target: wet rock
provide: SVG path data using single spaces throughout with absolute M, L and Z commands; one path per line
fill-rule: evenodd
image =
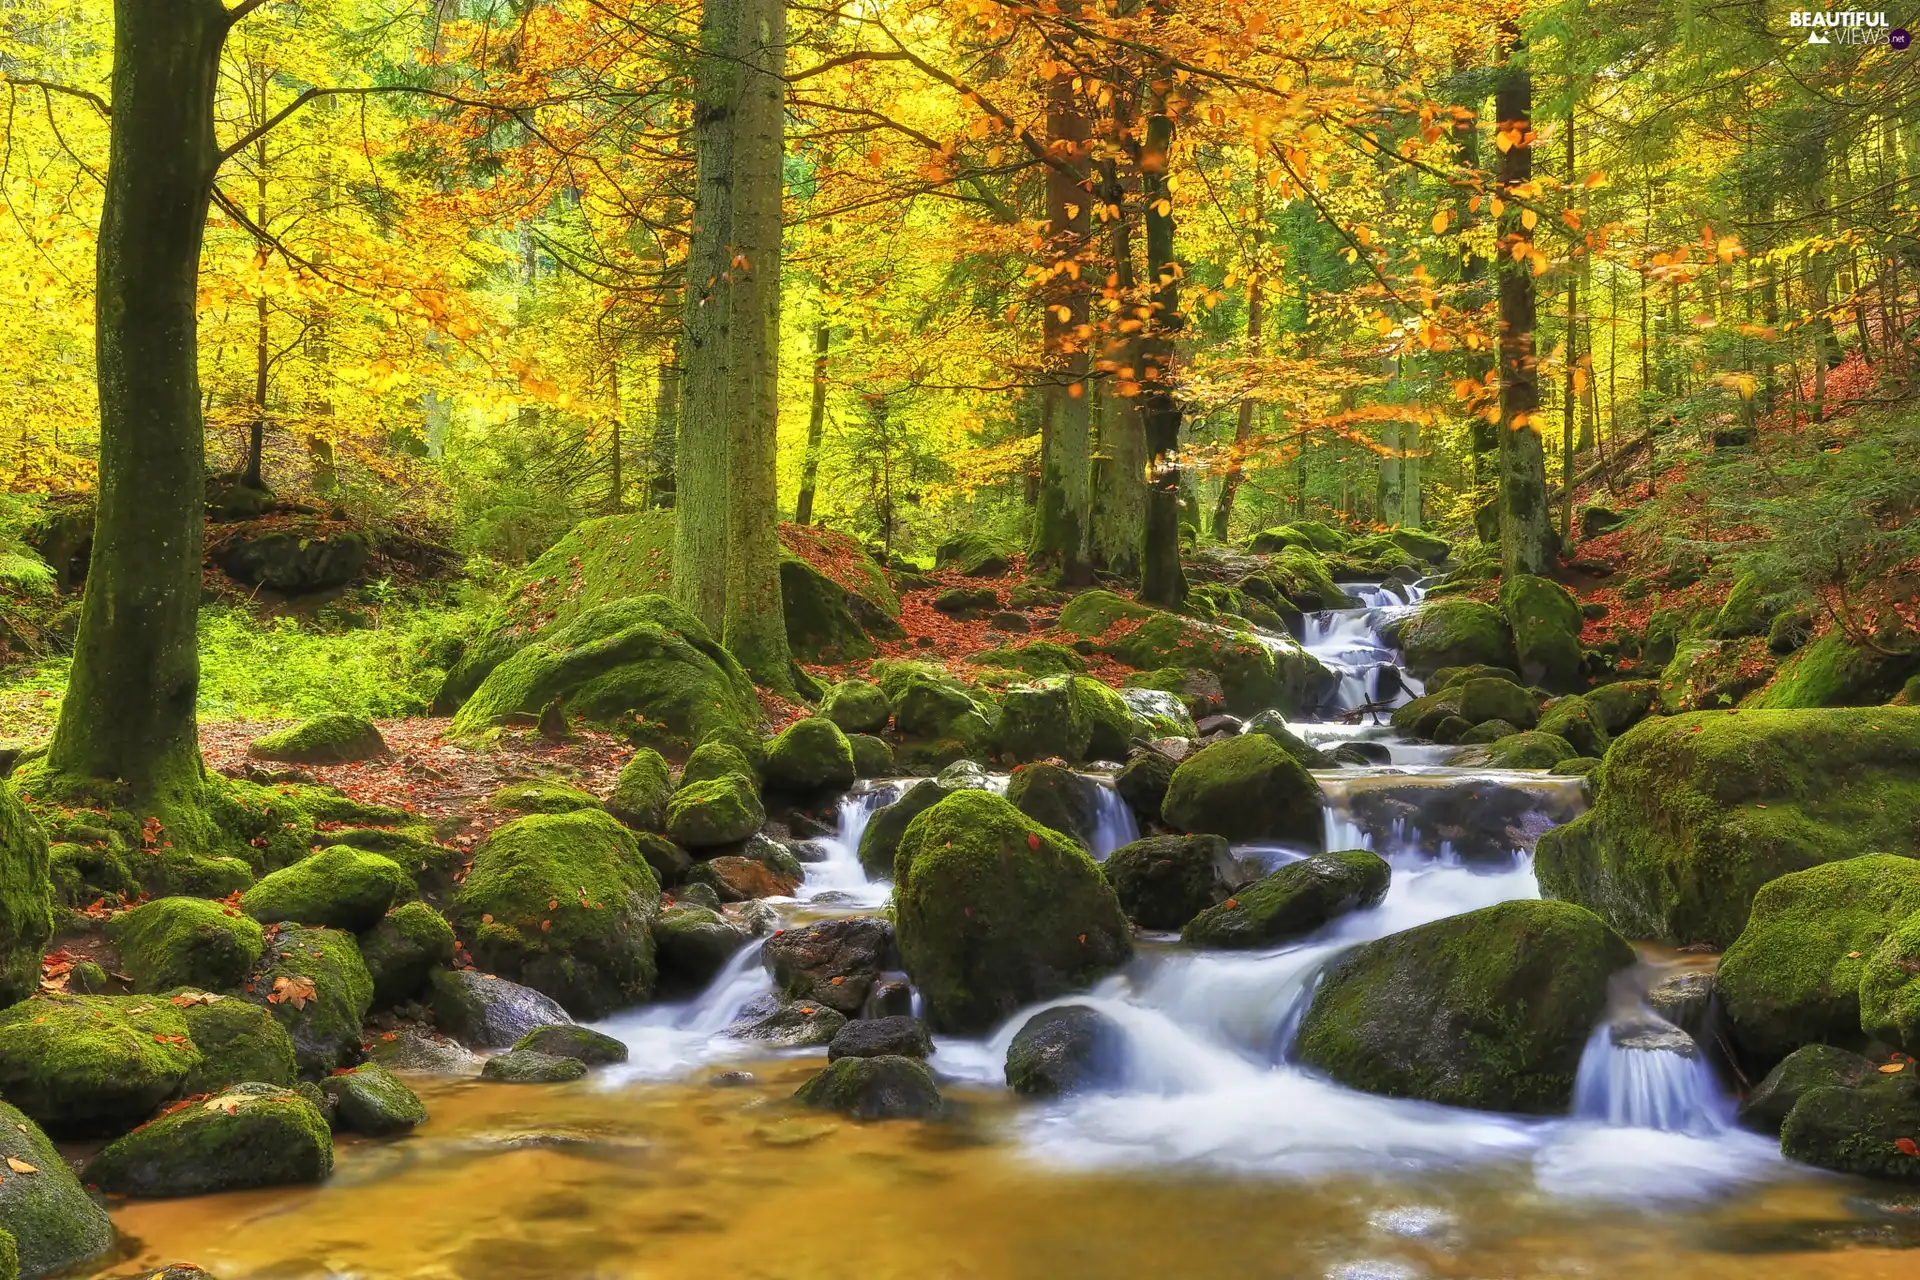
M 106 1146 L 85 1168 L 86 1180 L 110 1193 L 144 1197 L 186 1196 L 321 1181 L 332 1172 L 333 1147 L 328 1125 L 319 1110 L 297 1092 L 265 1084 L 245 1083 L 167 1113 Z
M 848 1016 L 858 1016 L 881 972 L 889 967 L 894 950 L 893 926 L 883 917 L 854 917 L 828 920 L 776 933 L 763 947 L 762 958 L 778 989 L 790 1000 L 821 1003 Z
M 891 1016 L 849 1022 L 835 1034 L 828 1046 L 829 1062 L 845 1057 L 873 1057 L 891 1055 L 925 1059 L 934 1052 L 931 1037 L 924 1023 L 910 1016 Z
M 1385 744 L 1366 740 L 1356 740 L 1338 744 L 1328 753 L 1336 763 L 1363 767 L 1367 766 L 1390 764 L 1392 760 L 1391 751 Z
M 406 1132 L 427 1120 L 427 1110 L 414 1092 L 388 1070 L 378 1064 L 368 1063 L 351 1070 L 335 1074 L 318 1083 L 321 1091 L 333 1104 L 333 1127 L 370 1137 L 384 1137 Z
M 781 1000 L 771 994 L 748 1004 L 739 1020 L 724 1033 L 733 1038 L 753 1041 L 777 1048 L 797 1048 L 827 1045 L 847 1022 L 846 1016 L 824 1004 Z
M 949 793 L 962 790 L 988 790 L 990 781 L 988 770 L 975 760 L 957 760 L 942 768 L 934 780 Z
M 388 1008 L 419 997 L 425 990 L 432 971 L 452 964 L 457 944 L 452 928 L 440 914 L 421 901 L 402 904 L 359 937 L 360 950 L 374 987 L 373 1008 Z
M 1320 789 L 1306 769 L 1268 736 L 1251 733 L 1208 746 L 1175 769 L 1161 810 L 1168 824 L 1188 832 L 1220 835 L 1233 842 L 1282 841 L 1319 849 L 1324 837 Z
M 388 1039 L 386 1034 L 377 1038 L 371 1051 L 372 1059 L 392 1071 L 453 1076 L 471 1076 L 479 1074 L 483 1060 L 457 1042 L 416 1028 L 404 1028 Z
M 1162 751 L 1152 747 L 1133 751 L 1126 765 L 1115 778 L 1115 789 L 1143 824 L 1159 824 L 1162 820 L 1163 801 L 1178 762 Z
M 570 1082 L 582 1078 L 587 1072 L 586 1064 L 576 1058 L 555 1056 L 531 1050 L 513 1050 L 487 1059 L 482 1071 L 482 1079 L 495 1082 L 517 1084 L 549 1084 Z
M 1225 900 L 1250 879 L 1246 869 L 1233 855 L 1227 841 L 1217 835 L 1147 837 L 1116 849 L 1101 865 L 1102 873 L 1113 887 L 1124 912 L 1139 927 L 1155 930 L 1177 930 L 1200 913 Z
M 940 779 L 924 779 L 917 782 L 891 804 L 881 807 L 870 816 L 859 845 L 858 856 L 863 869 L 871 879 L 893 879 L 895 857 L 901 837 L 913 819 L 958 789 L 947 786 Z M 980 786 L 984 790 L 984 774 Z
M 506 1048 L 537 1027 L 574 1020 L 555 1000 L 531 988 L 475 970 L 435 971 L 431 981 L 431 1004 L 437 1023 L 445 1031 L 473 1048 Z
M 1715 981 L 1713 974 L 1706 972 L 1683 972 L 1666 976 L 1653 984 L 1647 994 L 1647 1004 L 1655 1013 L 1697 1037 L 1704 1035 L 1712 1009 Z
M 1543 832 L 1580 814 L 1583 799 L 1562 785 L 1533 779 L 1505 781 L 1487 779 L 1402 775 L 1356 779 L 1347 786 L 1347 817 L 1366 833 L 1372 848 L 1388 850 L 1415 848 L 1434 853 L 1444 846 L 1468 865 L 1511 866 L 1517 850 L 1531 848 Z
M 801 881 L 801 875 L 779 872 L 758 860 L 736 855 L 727 855 L 696 863 L 688 874 L 689 883 L 705 885 L 713 889 L 720 901 L 729 903 L 761 898 L 791 896 Z
M 559 1024 L 534 1029 L 512 1045 L 512 1052 L 532 1051 L 555 1057 L 574 1058 L 590 1066 L 619 1064 L 629 1060 L 629 1049 L 625 1043 L 603 1033 L 576 1025 Z
M 795 1091 L 795 1100 L 811 1108 L 837 1112 L 858 1120 L 917 1119 L 939 1116 L 944 1105 L 930 1070 L 919 1060 L 900 1056 L 873 1057 L 845 1057 L 833 1062 Z
M 875 985 L 867 1007 L 863 1012 L 863 1016 L 874 1019 L 901 1016 L 911 1016 L 913 1012 L 913 991 L 910 983 L 896 980 L 883 980 Z
M 1246 732 L 1263 734 L 1272 740 L 1306 769 L 1323 769 L 1333 767 L 1334 762 L 1328 754 L 1312 746 L 1292 730 L 1285 717 L 1276 712 L 1263 712 L 1246 722 Z
M 1110 1017 L 1084 1005 L 1067 1005 L 1041 1011 L 1024 1024 L 1009 1045 L 1005 1068 L 1009 1088 L 1024 1096 L 1050 1097 L 1078 1092 L 1118 1087 L 1125 1080 L 1125 1038 L 1118 1025 Z
M 30 1175 L 7 1172 L 0 1180 L 0 1228 L 11 1234 L 20 1275 L 32 1278 L 61 1272 L 112 1247 L 115 1233 L 107 1213 L 89 1196 L 54 1145 L 31 1119 L 10 1104 L 0 1101 L 0 1163 L 17 1159 L 37 1171 Z
M 267 1009 L 290 1035 L 301 1074 L 314 1077 L 361 1060 L 361 1025 L 372 1006 L 373 984 L 353 936 L 337 930 L 280 924 L 269 929 L 265 952 L 244 986 L 244 998 Z
M 1236 889 L 1232 896 L 1192 917 L 1181 933 L 1190 946 L 1217 948 L 1262 948 L 1304 938 L 1338 916 L 1379 905 L 1390 885 L 1391 867 L 1377 855 L 1362 849 L 1314 855 L 1288 864 L 1246 886 Z
M 1781 1151 L 1789 1158 L 1841 1173 L 1908 1182 L 1920 1181 L 1920 1159 L 1908 1152 L 1920 1130 L 1920 1086 L 1910 1065 L 1901 1075 L 1854 1088 L 1826 1087 L 1812 1089 L 1795 1104 L 1781 1128 Z
M 1083 846 L 1091 848 L 1097 820 L 1100 784 L 1091 778 L 1050 762 L 1019 766 L 1009 781 L 1005 797 L 1035 822 L 1071 837 Z
M 1740 1105 L 1738 1119 L 1742 1126 L 1772 1136 L 1778 1134 L 1788 1115 L 1803 1096 L 1817 1088 L 1860 1086 L 1876 1078 L 1875 1064 L 1859 1054 L 1830 1045 L 1816 1044 L 1796 1049 L 1773 1068 Z
M 681 998 L 703 991 L 749 937 L 747 931 L 714 909 L 682 900 L 662 913 L 654 926 L 659 971 L 658 990 L 662 997 Z

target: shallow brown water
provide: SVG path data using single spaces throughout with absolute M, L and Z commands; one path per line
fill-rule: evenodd
M 1914 1280 L 1920 1242 L 1920 1195 L 1811 1175 L 1670 1214 L 1554 1203 L 1512 1171 L 1291 1182 L 1214 1175 L 1071 1173 L 1032 1164 L 1005 1134 L 1013 1105 L 1000 1093 L 959 1093 L 965 1113 L 953 1123 L 861 1125 L 790 1109 L 784 1100 L 818 1062 L 792 1059 L 758 1064 L 755 1085 L 638 1084 L 618 1089 L 417 1081 L 433 1119 L 404 1140 L 339 1144 L 335 1177 L 321 1187 L 116 1205 L 114 1216 L 132 1249 L 96 1276 L 130 1276 L 138 1267 L 191 1259 L 223 1280 L 420 1277 L 435 1280 L 633 1280 L 665 1277 L 1068 1280 L 1078 1277 L 1331 1277 L 1341 1280 L 1521 1277 L 1658 1277 L 1663 1280 Z

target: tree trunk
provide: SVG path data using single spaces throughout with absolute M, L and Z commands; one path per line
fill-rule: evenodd
M 1216 542 L 1228 542 L 1232 513 L 1244 473 L 1244 463 L 1256 413 L 1254 402 L 1250 396 L 1242 399 L 1238 409 L 1234 442 L 1212 520 L 1212 535 Z M 1249 285 L 1247 333 L 1249 356 L 1257 355 L 1260 349 L 1264 316 L 1260 280 L 1257 274 Z
M 786 694 L 794 689 L 779 575 L 777 448 L 786 35 L 785 0 L 739 0 L 738 45 L 742 84 L 734 116 L 732 185 L 734 271 L 729 400 L 731 436 L 725 484 L 729 485 L 723 643 L 760 684 Z
M 1148 273 L 1152 286 L 1152 317 L 1142 349 L 1143 381 L 1142 417 L 1149 456 L 1147 517 L 1141 556 L 1141 600 L 1166 608 L 1179 608 L 1188 593 L 1180 559 L 1182 503 L 1181 469 L 1173 460 L 1178 450 L 1182 411 L 1174 390 L 1174 338 L 1184 322 L 1179 309 L 1180 266 L 1174 252 L 1175 227 L 1168 176 L 1174 127 L 1161 90 L 1156 89 L 1154 114 L 1148 119 L 1141 163 Z
M 649 476 L 647 501 L 649 506 L 662 509 L 674 508 L 676 501 L 676 460 L 681 389 L 680 370 L 677 361 L 677 343 L 673 349 L 656 365 L 656 391 L 653 433 L 648 455 Z
M 623 429 L 624 413 L 619 390 L 619 360 L 616 353 L 610 361 L 609 375 L 612 386 L 613 410 L 611 416 L 610 482 L 606 506 L 609 511 L 616 514 L 624 512 Z
M 1510 142 L 1500 157 L 1497 178 L 1505 205 L 1501 220 L 1499 289 L 1501 400 L 1500 479 L 1501 551 L 1506 574 L 1543 574 L 1554 568 L 1557 558 L 1547 504 L 1544 447 L 1538 428 L 1539 392 L 1535 344 L 1535 289 L 1531 263 L 1532 235 L 1524 224 L 1517 189 L 1525 188 L 1532 178 L 1531 83 L 1524 43 L 1514 23 L 1501 24 L 1505 57 L 1496 97 L 1496 127 Z
M 814 337 L 814 355 L 811 398 L 807 441 L 794 523 L 805 526 L 812 522 L 820 450 L 823 439 L 831 326 L 823 320 L 816 322 Z
M 188 847 L 206 838 L 196 714 L 198 671 L 196 628 L 203 543 L 204 445 L 197 363 L 197 274 L 217 155 L 213 126 L 215 82 L 230 18 L 217 0 L 117 0 L 110 155 L 97 253 L 96 350 L 100 424 L 100 479 L 93 551 L 66 698 L 48 756 L 49 767 L 70 783 L 120 782 L 117 802 L 162 817 L 175 844 Z
M 1093 542 L 1096 561 L 1109 572 L 1137 581 L 1139 574 L 1139 553 L 1144 537 L 1147 495 L 1143 477 L 1148 459 L 1140 396 L 1140 343 L 1132 332 L 1111 331 L 1097 368 L 1105 374 L 1095 416 L 1099 429 L 1093 505 Z M 1120 304 L 1119 317 L 1128 318 L 1137 304 L 1133 228 L 1118 164 L 1110 159 L 1102 164 L 1105 203 L 1122 211 L 1107 224 L 1110 263 L 1109 292 Z M 1125 136 L 1125 113 L 1117 110 L 1116 135 Z
M 1486 262 L 1472 246 L 1468 233 L 1478 219 L 1474 194 L 1463 185 L 1456 193 L 1454 215 L 1460 229 L 1459 279 L 1465 287 L 1461 305 L 1476 315 L 1488 300 L 1484 279 Z M 1455 118 L 1451 126 L 1456 164 L 1469 173 L 1479 169 L 1479 136 L 1485 89 L 1475 89 L 1461 105 L 1472 112 L 1466 119 Z M 1471 418 L 1469 444 L 1472 456 L 1472 476 L 1476 489 L 1485 482 L 1486 459 L 1498 453 L 1498 426 L 1477 410 Z M 1493 366 L 1493 356 L 1487 349 L 1466 348 L 1461 363 L 1463 375 L 1477 385 L 1485 383 Z M 1468 50 L 1458 50 L 1454 62 L 1456 72 L 1469 71 L 1473 59 Z
M 1048 129 L 1053 162 L 1046 171 L 1046 194 L 1053 276 L 1049 286 L 1043 331 L 1047 370 L 1042 411 L 1042 469 L 1032 545 L 1034 560 L 1055 565 L 1063 586 L 1090 583 L 1090 440 L 1091 408 L 1087 394 L 1089 302 L 1083 259 L 1089 233 L 1091 196 L 1086 187 L 1090 125 L 1079 103 L 1073 69 L 1064 63 L 1049 83 Z

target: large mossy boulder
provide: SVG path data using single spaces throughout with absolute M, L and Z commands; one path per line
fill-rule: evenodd
M 689 784 L 683 782 L 668 804 L 666 834 L 674 843 L 691 850 L 702 850 L 737 844 L 759 831 L 766 819 L 765 809 L 751 777 L 732 773 Z
M 1581 753 L 1566 739 L 1542 729 L 1504 735 L 1487 746 L 1488 763 L 1497 768 L 1532 770 L 1549 769 L 1579 757 Z
M 219 1192 L 318 1182 L 332 1173 L 333 1143 L 326 1120 L 312 1103 L 293 1090 L 260 1083 L 244 1083 L 172 1111 L 109 1144 L 85 1166 L 86 1180 L 113 1194 L 150 1198 L 205 1195 Z
M 52 932 L 52 887 L 48 840 L 44 830 L 15 795 L 13 787 L 0 784 L 0 1007 L 26 999 L 39 989 L 42 955 Z
M 372 1006 L 373 984 L 353 936 L 336 930 L 281 924 L 268 929 L 264 954 L 245 985 L 245 998 L 268 1009 L 291 1037 L 301 1075 L 313 1078 L 361 1060 L 361 1024 Z
M 1235 843 L 1282 842 L 1318 850 L 1324 838 L 1321 791 L 1309 772 L 1271 738 L 1265 734 L 1246 734 L 1208 746 L 1179 765 L 1173 772 L 1161 808 L 1166 823 L 1185 832 L 1219 835 Z
M 1826 1044 L 1811 1044 L 1795 1050 L 1780 1061 L 1742 1101 L 1737 1115 L 1740 1125 L 1776 1138 L 1785 1120 L 1802 1097 L 1818 1088 L 1838 1087 L 1851 1088 L 1870 1082 L 1877 1074 L 1874 1063 L 1857 1053 Z
M 423 995 L 432 972 L 452 964 L 458 943 L 451 926 L 441 914 L 425 903 L 415 901 L 397 907 L 359 937 L 359 947 L 373 985 L 373 1008 L 386 1009 Z
M 699 783 L 732 776 L 743 778 L 756 788 L 764 767 L 765 754 L 763 749 L 756 756 L 751 756 L 739 745 L 729 741 L 709 740 L 698 745 L 688 758 L 678 780 L 678 787 L 684 788 Z
M 894 868 L 897 938 L 904 965 L 926 1000 L 929 1019 L 937 1029 L 964 1034 L 984 1033 L 1022 1005 L 1081 988 L 1132 956 L 1131 932 L 1115 895 L 1086 851 L 1069 839 L 1031 822 L 1005 799 L 988 792 L 968 790 L 951 795 L 913 819 L 900 842 Z
M 1513 901 L 1455 916 L 1360 945 L 1331 967 L 1316 990 L 1295 1045 L 1300 1061 L 1350 1087 L 1377 1094 L 1494 1111 L 1560 1115 L 1567 1112 L 1584 1043 L 1607 1006 L 1609 977 L 1635 960 L 1630 946 L 1594 915 L 1567 902 Z
M 1578 600 L 1565 588 L 1545 578 L 1526 574 L 1511 576 L 1503 584 L 1499 595 L 1500 608 L 1510 628 L 1520 672 L 1525 683 L 1559 693 L 1571 692 L 1579 687 L 1582 656 L 1580 638 L 1584 622 Z
M 902 836 L 913 819 L 951 794 L 953 790 L 935 779 L 922 779 L 911 786 L 896 800 L 874 811 L 862 833 L 857 855 L 868 878 L 891 880 L 893 873 L 894 859 Z
M 639 748 L 622 768 L 606 806 L 609 812 L 632 830 L 644 832 L 660 832 L 664 830 L 667 809 L 674 787 L 668 764 L 658 752 L 648 748 Z
M 220 991 L 238 988 L 263 953 L 264 939 L 260 924 L 229 904 L 197 898 L 171 897 L 152 900 L 115 917 L 108 925 L 107 938 L 120 953 L 123 970 L 132 978 L 135 992 L 152 993 L 184 986 Z
M 1920 1159 L 1911 1150 L 1920 1136 L 1920 1085 L 1911 1066 L 1898 1076 L 1853 1087 L 1817 1087 L 1800 1098 L 1781 1127 L 1781 1151 L 1788 1158 L 1840 1173 L 1904 1182 L 1920 1182 Z
M 1749 905 L 1761 886 L 1792 872 L 1865 853 L 1911 849 L 1920 826 L 1920 708 L 1882 708 L 1713 712 L 1645 720 L 1614 741 L 1603 765 L 1592 776 L 1596 798 L 1589 813 L 1542 836 L 1535 864 L 1544 893 L 1588 906 L 1628 937 L 1728 947 L 1746 926 Z
M 1890 855 L 1869 855 L 1812 867 L 1769 882 L 1755 894 L 1746 927 L 1723 956 L 1717 977 L 1717 990 L 1735 1042 L 1757 1062 L 1771 1063 L 1804 1045 L 1821 1043 L 1846 1046 L 1862 1043 L 1860 987 L 1870 960 L 1890 935 L 1910 917 L 1920 916 L 1920 859 Z
M 764 773 L 768 788 L 796 796 L 811 796 L 834 791 L 843 791 L 854 784 L 856 773 L 852 750 L 846 735 L 829 717 L 817 716 L 798 720 L 779 733 L 768 746 Z
M 222 997 L 214 993 L 183 989 L 169 994 L 169 1001 L 181 1010 L 191 1041 L 202 1058 L 190 1071 L 178 1090 L 184 1096 L 213 1093 L 239 1083 L 251 1081 L 292 1087 L 298 1070 L 292 1039 L 267 1009 L 242 999 Z
M 257 738 L 248 745 L 248 755 L 256 759 L 281 762 L 328 765 L 383 758 L 390 752 L 372 720 L 346 713 L 330 712 Z
M 1272 947 L 1302 939 L 1341 915 L 1379 905 L 1388 890 L 1392 870 L 1382 858 L 1363 849 L 1317 854 L 1279 868 L 1194 916 L 1182 931 L 1183 941 L 1195 947 L 1245 949 Z
M 1200 913 L 1226 900 L 1249 879 L 1224 838 L 1212 835 L 1189 836 L 1149 836 L 1115 849 L 1101 865 L 1102 872 L 1114 889 L 1123 911 L 1136 925 L 1151 930 L 1176 931 Z
M 1443 668 L 1480 665 L 1517 669 L 1513 632 L 1505 617 L 1494 606 L 1468 599 L 1450 597 L 1424 602 L 1412 615 L 1392 629 L 1391 638 L 1397 643 L 1407 668 L 1417 676 L 1427 676 Z
M 1899 1047 L 1911 1055 L 1920 1051 L 1920 910 L 1895 926 L 1876 950 L 1869 954 L 1859 985 L 1861 1029 L 1869 1038 Z
M 79 1263 L 105 1253 L 114 1243 L 114 1229 L 107 1213 L 88 1194 L 56 1148 L 31 1118 L 8 1103 L 0 1101 L 0 1161 L 9 1167 L 0 1177 L 0 1227 L 11 1237 L 19 1275 L 30 1280 L 66 1271 Z M 11 1166 L 15 1160 L 34 1170 L 32 1174 L 16 1174 Z
M 534 722 L 551 707 L 567 720 L 578 718 L 679 757 L 714 728 L 750 729 L 760 713 L 751 680 L 733 657 L 713 639 L 697 619 L 663 596 L 643 595 L 602 605 L 542 634 L 492 670 L 455 714 L 451 735 L 476 739 L 503 725 Z
M 0 1094 L 58 1138 L 112 1136 L 146 1119 L 165 1100 L 172 1097 L 203 1057 L 192 1042 L 182 1010 L 163 998 L 146 996 L 77 996 L 48 993 L 0 1011 Z
M 892 715 L 892 704 L 885 691 L 871 682 L 856 679 L 840 682 L 829 688 L 821 703 L 820 714 L 837 725 L 846 733 L 876 733 L 885 728 Z
M 232 578 L 290 596 L 304 595 L 339 587 L 353 581 L 370 562 L 372 549 L 365 533 L 315 518 L 298 518 L 291 528 L 282 520 L 271 525 L 243 524 L 213 540 L 207 549 L 207 556 Z
M 373 927 L 387 912 L 394 902 L 412 891 L 412 881 L 393 858 L 343 844 L 322 849 L 299 862 L 265 876 L 242 896 L 241 905 L 246 913 L 262 923 L 285 922 L 357 932 Z
M 1567 695 L 1552 702 L 1541 716 L 1537 727 L 1540 732 L 1557 736 L 1570 744 L 1580 756 L 1597 758 L 1605 755 L 1611 743 L 1611 737 L 1600 714 L 1582 695 Z
M 1610 738 L 1623 733 L 1646 717 L 1657 703 L 1659 690 L 1657 682 L 1649 680 L 1626 680 L 1600 686 L 1582 695 L 1590 712 L 1598 718 Z
M 1009 689 L 1003 697 L 997 740 L 1000 754 L 1012 761 L 1031 761 L 1057 757 L 1071 763 L 1093 760 L 1117 760 L 1125 757 L 1131 731 L 1131 719 L 1125 703 L 1115 691 L 1087 676 L 1055 676 Z
M 548 994 L 576 1017 L 599 1018 L 650 996 L 656 973 L 651 925 L 660 908 L 660 887 L 631 834 L 604 811 L 580 811 L 566 814 L 525 816 L 496 830 L 481 845 L 449 911 L 449 919 L 479 967 Z
M 1869 705 L 1883 703 L 1901 690 L 1903 683 L 1920 667 L 1920 660 L 1910 655 L 1888 655 L 1850 641 L 1839 629 L 1827 632 L 1784 660 L 1766 686 L 1751 701 L 1752 706 L 1764 709 L 1780 709 Z
M 1497 677 L 1470 678 L 1458 683 L 1454 713 L 1474 725 L 1500 720 L 1522 729 L 1532 729 L 1539 720 L 1538 701 L 1529 690 L 1512 681 Z

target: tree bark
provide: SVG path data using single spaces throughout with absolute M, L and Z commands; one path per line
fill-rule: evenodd
M 1099 432 L 1093 503 L 1093 545 L 1097 563 L 1111 573 L 1138 580 L 1139 556 L 1145 528 L 1147 447 L 1140 411 L 1141 352 L 1136 330 L 1116 327 L 1107 337 L 1097 369 L 1106 374 L 1095 415 Z M 1136 318 L 1133 222 L 1127 207 L 1127 194 L 1117 162 L 1103 161 L 1103 200 L 1121 213 L 1107 224 L 1111 273 L 1107 288 L 1121 309 L 1115 315 L 1123 324 Z M 1125 137 L 1127 122 L 1123 108 L 1116 111 L 1115 136 Z
M 832 327 L 823 320 L 816 322 L 814 337 L 814 354 L 811 397 L 807 441 L 794 523 L 805 526 L 812 522 L 819 458 L 824 430 L 828 364 Z
M 1046 170 L 1046 195 L 1053 276 L 1048 289 L 1043 335 L 1047 371 L 1042 404 L 1042 468 L 1031 550 L 1035 561 L 1053 565 L 1063 586 L 1090 583 L 1090 404 L 1088 390 L 1089 291 L 1084 276 L 1084 258 L 1089 232 L 1091 196 L 1087 188 L 1086 162 L 1090 149 L 1090 124 L 1080 105 L 1073 69 L 1063 64 L 1048 84 L 1048 127 L 1053 163 Z
M 1168 176 L 1174 130 L 1162 90 L 1156 86 L 1154 112 L 1148 119 L 1141 163 L 1148 273 L 1152 288 L 1152 318 L 1142 347 L 1143 401 L 1141 412 L 1149 456 L 1147 517 L 1141 556 L 1141 600 L 1167 608 L 1179 608 L 1188 592 L 1180 560 L 1182 499 L 1181 469 L 1175 461 L 1183 412 L 1174 391 L 1174 336 L 1184 324 L 1179 308 L 1180 267 L 1174 252 L 1175 227 Z
M 651 444 L 648 451 L 648 506 L 668 510 L 676 505 L 676 463 L 681 387 L 676 345 L 657 362 L 654 420 Z
M 1251 436 L 1256 410 L 1253 399 L 1249 396 L 1242 399 L 1239 406 L 1233 445 L 1212 519 L 1212 535 L 1216 542 L 1228 542 L 1232 514 L 1244 473 L 1245 456 Z M 1247 334 L 1249 356 L 1257 355 L 1261 346 L 1264 312 L 1260 278 L 1256 274 L 1249 286 Z

